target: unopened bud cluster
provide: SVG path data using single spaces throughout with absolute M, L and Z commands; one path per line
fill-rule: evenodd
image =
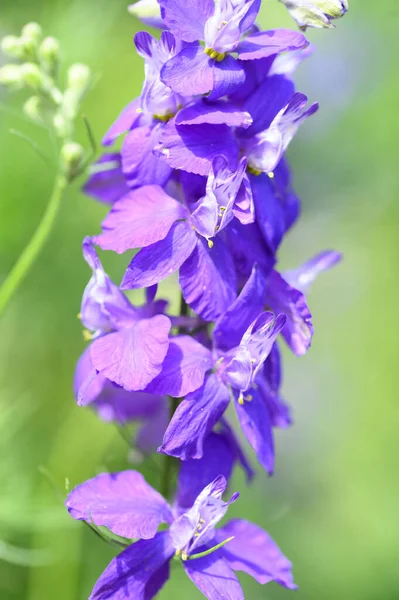
M 330 28 L 334 27 L 332 20 L 342 17 L 347 12 L 349 7 L 348 0 L 280 0 L 287 8 L 290 14 L 295 20 L 301 29 L 305 31 L 308 27 L 323 28 Z
M 4 37 L 1 42 L 1 49 L 4 54 L 15 61 L 0 67 L 0 84 L 12 90 L 25 89 L 32 93 L 23 106 L 23 113 L 33 121 L 51 126 L 62 143 L 61 158 L 62 166 L 68 177 L 72 178 L 80 172 L 84 162 L 84 149 L 74 141 L 75 121 L 78 115 L 82 101 L 91 84 L 91 73 L 89 67 L 83 64 L 74 64 L 68 68 L 65 89 L 61 89 L 57 80 L 61 56 L 60 45 L 57 39 L 51 36 L 44 37 L 42 29 L 38 23 L 30 22 L 23 27 L 20 36 L 10 35 Z

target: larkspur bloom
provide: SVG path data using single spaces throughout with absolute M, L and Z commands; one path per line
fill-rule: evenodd
M 242 431 L 262 467 L 271 475 L 275 466 L 274 428 L 286 428 L 292 424 L 291 412 L 281 394 L 282 369 L 279 342 L 282 338 L 297 357 L 307 352 L 313 337 L 313 323 L 305 292 L 318 274 L 338 263 L 340 254 L 326 250 L 295 270 L 280 272 L 277 259 L 280 245 L 300 214 L 300 202 L 294 191 L 285 152 L 301 124 L 319 109 L 295 89 L 292 76 L 298 64 L 313 51 L 302 33 L 284 29 L 261 32 L 255 23 L 261 0 L 160 0 L 156 8 L 150 0 L 142 0 L 130 10 L 162 30 L 159 41 L 143 31 L 135 35 L 135 47 L 144 60 L 145 78 L 141 95 L 127 106 L 104 137 L 103 146 L 110 146 L 124 134 L 121 150 L 108 150 L 94 165 L 85 192 L 111 207 L 102 224 L 102 233 L 84 243 L 84 254 L 94 273 L 83 297 L 81 317 L 93 340 L 76 367 L 75 388 L 78 404 L 90 404 L 103 419 L 125 423 L 139 420 L 143 425 L 135 444 L 146 452 L 162 437 L 158 451 L 182 459 L 172 507 L 134 471 L 101 475 L 74 489 L 66 503 L 73 518 L 108 527 L 113 534 L 138 540 L 112 561 L 93 589 L 92 600 L 132 597 L 149 600 L 157 594 L 168 578 L 171 558 L 181 559 L 187 574 L 208 599 L 242 600 L 243 593 L 233 571 L 243 570 L 262 583 L 273 580 L 293 590 L 291 566 L 267 534 L 247 521 L 235 520 L 218 530 L 215 526 L 238 495 L 223 503 L 222 496 L 235 465 L 243 467 L 248 479 L 255 475 L 226 417 L 226 409 L 233 404 Z M 119 288 L 106 276 L 92 245 L 121 254 L 136 249 Z M 182 300 L 180 316 L 166 315 L 166 302 L 155 299 L 157 284 L 178 271 Z M 347 8 L 346 2 L 283 2 L 298 20 L 317 5 L 326 24 Z M 134 308 L 121 290 L 145 288 L 146 303 Z M 165 468 L 163 482 L 166 497 L 170 498 L 170 472 Z M 175 398 L 167 415 L 167 396 Z M 168 531 L 157 531 L 162 522 L 168 524 Z M 165 466 L 174 464 L 165 456 Z
M 209 600 L 219 597 L 241 600 L 245 597 L 234 571 L 244 571 L 262 584 L 274 581 L 289 589 L 295 589 L 291 571 L 291 565 L 268 534 L 256 525 L 236 518 L 217 530 L 215 526 L 225 515 L 230 504 L 238 499 L 238 494 L 234 494 L 227 503 L 222 499 L 232 467 L 232 456 L 220 444 L 220 439 L 215 436 L 209 438 L 209 460 L 188 461 L 181 466 L 175 503 L 171 507 L 162 496 L 147 484 L 142 475 L 135 471 L 126 471 L 114 474 L 102 474 L 76 487 L 67 498 L 66 505 L 73 518 L 106 527 L 116 535 L 139 540 L 130 545 L 110 563 L 97 582 L 90 596 L 91 600 L 132 597 L 137 600 L 152 599 L 169 579 L 170 562 L 174 557 L 179 558 L 189 578 Z M 161 522 L 169 526 L 166 531 L 157 532 Z

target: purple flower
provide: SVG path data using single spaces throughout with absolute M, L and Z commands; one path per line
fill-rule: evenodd
M 65 505 L 73 518 L 106 527 L 115 534 L 127 538 L 139 538 L 110 563 L 98 580 L 90 596 L 90 600 L 100 600 L 132 597 L 136 600 L 151 600 L 169 579 L 170 562 L 174 557 L 180 561 L 188 576 L 203 594 L 210 600 L 220 597 L 236 600 L 244 600 L 243 592 L 234 571 L 244 571 L 262 584 L 274 581 L 289 589 L 296 589 L 292 578 L 291 565 L 268 534 L 257 526 L 244 520 L 234 519 L 218 530 L 214 528 L 227 512 L 229 505 L 239 497 L 236 493 L 226 502 L 221 499 L 228 483 L 223 475 L 219 475 L 193 498 L 193 484 L 198 489 L 198 482 L 204 478 L 198 469 L 198 460 L 197 469 L 180 477 L 177 501 L 173 508 L 152 488 L 146 483 L 142 475 L 134 471 L 126 471 L 114 474 L 102 474 L 76 487 L 67 498 Z M 193 499 L 189 508 L 179 505 L 179 498 Z M 156 533 L 161 522 L 169 526 L 168 530 Z
M 154 285 L 180 268 L 180 284 L 184 298 L 193 310 L 205 320 L 213 320 L 223 313 L 235 298 L 237 286 L 234 264 L 229 251 L 223 240 L 216 237 L 211 249 L 206 241 L 195 229 L 196 222 L 191 219 L 190 211 L 182 204 L 168 195 L 158 186 L 146 186 L 132 192 L 115 204 L 103 223 L 103 233 L 93 239 L 102 249 L 111 249 L 120 253 L 132 248 L 144 248 L 132 259 L 122 282 L 122 288 L 126 289 L 148 287 Z M 227 192 L 238 195 L 238 186 L 244 174 L 242 169 L 241 174 L 237 174 L 225 185 Z M 202 222 L 199 216 L 197 222 Z
M 270 312 L 259 312 L 260 302 L 254 305 L 247 303 L 248 297 L 255 296 L 257 287 L 261 287 L 261 272 L 256 270 L 238 299 L 233 304 L 238 310 L 233 309 L 229 315 L 217 322 L 214 334 L 215 347 L 208 351 L 212 364 L 212 370 L 206 375 L 202 386 L 185 397 L 178 407 L 165 434 L 163 443 L 159 450 L 185 460 L 202 457 L 206 437 L 222 416 L 232 397 L 236 406 L 243 431 L 261 463 L 271 473 L 273 469 L 274 457 L 272 425 L 268 407 L 267 386 L 258 387 L 258 381 L 263 378 L 264 365 L 273 347 L 274 341 L 283 328 L 286 320 L 284 315 L 280 314 L 275 318 Z M 160 381 L 169 374 L 166 363 L 157 379 Z M 223 342 L 223 336 L 225 332 L 232 344 L 228 347 L 222 343 L 218 346 L 218 341 Z M 154 393 L 159 393 L 160 389 L 152 382 L 149 389 Z M 250 323 L 242 335 L 240 325 Z M 239 311 L 239 303 L 244 308 Z M 274 404 L 278 401 L 273 395 Z
M 161 79 L 177 93 L 183 93 L 186 89 L 191 95 L 208 94 L 212 99 L 233 93 L 245 82 L 245 73 L 243 61 L 258 59 L 276 55 L 282 52 L 296 50 L 307 45 L 306 39 L 299 33 L 284 29 L 252 33 L 250 31 L 257 16 L 260 6 L 260 0 L 223 0 L 217 3 L 212 0 L 167 0 L 160 0 L 161 14 L 165 24 L 176 37 L 190 44 L 166 63 L 161 72 Z M 239 60 L 234 59 L 230 52 L 237 53 Z M 243 40 L 243 34 L 250 33 Z M 205 49 L 199 42 L 204 41 Z M 196 18 L 191 18 L 194 13 Z
M 93 333 L 89 336 L 94 338 L 90 346 L 90 357 L 95 373 L 82 385 L 78 395 L 80 403 L 85 403 L 84 398 L 94 384 L 98 374 L 129 391 L 142 390 L 160 371 L 169 346 L 169 334 L 172 322 L 162 313 L 167 305 L 162 301 L 155 302 L 151 299 L 143 307 L 133 307 L 125 296 L 106 274 L 89 238 L 83 241 L 83 254 L 93 273 L 83 295 L 81 310 L 81 320 L 85 327 Z
M 140 426 L 136 435 L 135 446 L 144 453 L 154 452 L 161 442 L 165 430 L 167 426 L 169 417 L 168 400 L 165 396 L 150 394 L 143 392 L 128 392 L 121 387 L 116 385 L 100 374 L 98 376 L 92 364 L 90 353 L 90 348 L 87 348 L 81 356 L 76 367 L 74 381 L 74 391 L 79 404 L 90 405 L 102 420 L 108 422 L 115 422 L 123 426 L 132 422 L 139 422 Z M 93 382 L 83 398 L 79 402 L 79 392 L 89 380 Z

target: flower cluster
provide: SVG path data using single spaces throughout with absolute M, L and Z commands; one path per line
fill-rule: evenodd
M 272 580 L 294 589 L 290 564 L 267 534 L 248 521 L 234 520 L 216 531 L 215 526 L 238 495 L 225 502 L 221 499 L 235 463 L 240 464 L 250 478 L 254 475 L 225 412 L 233 404 L 243 434 L 261 466 L 272 475 L 275 461 L 273 430 L 291 425 L 291 412 L 281 396 L 281 362 L 279 344 L 283 340 L 297 357 L 307 352 L 313 336 L 312 318 L 305 293 L 317 275 L 340 261 L 339 253 L 325 250 L 295 270 L 279 272 L 276 255 L 286 234 L 300 215 L 300 202 L 293 189 L 285 153 L 299 126 L 319 109 L 296 89 L 292 77 L 296 66 L 310 53 L 304 34 L 286 29 L 260 31 L 256 23 L 261 0 L 159 0 L 160 10 L 151 21 L 162 28 L 159 40 L 143 30 L 134 36 L 135 47 L 144 60 L 145 78 L 141 95 L 125 108 L 102 140 L 107 148 L 124 135 L 120 151 L 110 148 L 99 158 L 85 187 L 86 193 L 111 206 L 99 234 L 83 241 L 83 255 L 93 274 L 83 294 L 80 316 L 89 345 L 79 360 L 75 375 L 75 394 L 79 405 L 91 405 L 103 419 L 123 424 L 138 420 L 142 425 L 134 444 L 143 452 L 157 451 L 181 460 L 177 487 L 172 506 L 135 471 L 100 475 L 74 489 L 66 502 L 71 517 L 108 528 L 112 533 L 135 541 L 113 560 L 94 587 L 91 599 L 122 598 L 150 599 L 155 596 L 169 576 L 169 562 L 174 556 L 183 562 L 187 574 L 208 599 L 244 597 L 233 571 L 244 570 L 262 584 Z M 136 249 L 119 287 L 105 273 L 95 247 L 121 254 Z M 157 298 L 157 284 L 177 272 L 182 301 L 180 315 L 169 314 L 167 301 Z M 134 307 L 122 290 L 145 289 L 145 303 Z M 169 525 L 168 531 L 156 532 L 161 522 Z M 167 472 L 165 495 L 171 495 Z

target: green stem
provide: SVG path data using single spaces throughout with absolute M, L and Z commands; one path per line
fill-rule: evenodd
M 213 547 L 205 551 L 195 554 L 187 556 L 183 558 L 183 555 L 182 558 L 184 560 L 193 560 L 207 556 L 212 553 L 219 549 L 234 539 L 234 536 L 231 536 Z
M 39 224 L 31 239 L 14 265 L 0 288 L 0 316 L 2 315 L 10 300 L 27 274 L 37 257 L 45 243 L 51 231 L 60 206 L 63 193 L 67 186 L 67 181 L 64 174 L 58 174 L 47 207 Z

